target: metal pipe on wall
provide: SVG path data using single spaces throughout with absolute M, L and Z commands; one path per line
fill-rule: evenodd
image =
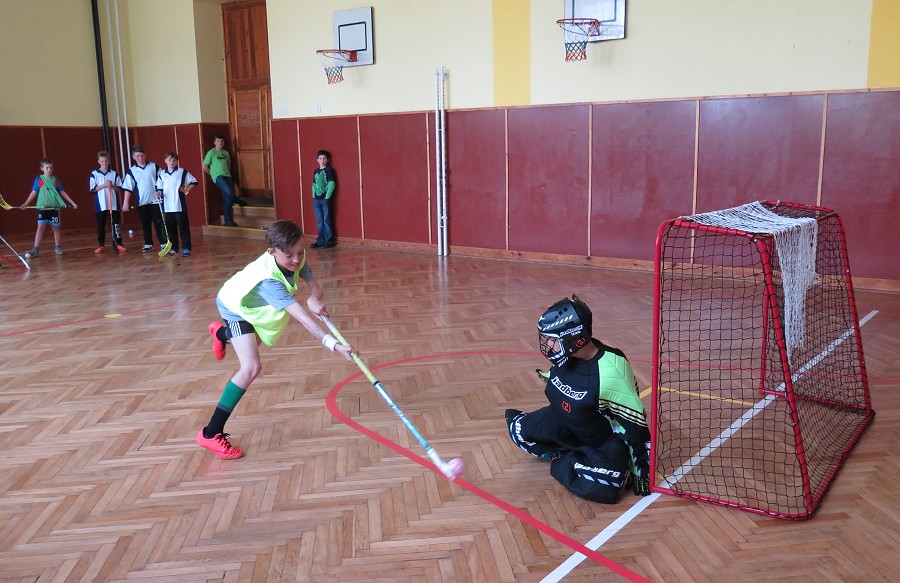
M 112 48 L 113 32 L 111 18 L 111 13 L 109 0 L 105 0 L 106 6 L 107 28 L 108 34 L 110 41 L 110 55 L 112 63 L 111 67 L 112 71 L 114 101 L 116 117 L 116 130 L 118 150 L 118 155 L 120 175 L 123 175 L 127 167 L 122 145 L 122 125 L 119 104 L 119 92 L 118 83 L 116 51 Z M 121 57 L 121 51 L 119 46 L 119 57 Z M 118 15 L 116 12 L 116 17 L 118 20 Z
M 436 189 L 437 240 L 439 256 L 447 256 L 449 252 L 447 226 L 447 199 L 446 176 L 446 134 L 445 130 L 446 114 L 446 65 L 435 71 L 436 90 L 435 125 Z
M 104 149 L 110 150 L 109 125 L 104 72 L 102 56 L 102 48 L 99 19 L 99 13 L 97 0 L 91 0 L 92 18 L 93 29 L 95 45 L 95 55 L 97 67 L 99 94 L 100 100 L 101 120 L 103 131 Z

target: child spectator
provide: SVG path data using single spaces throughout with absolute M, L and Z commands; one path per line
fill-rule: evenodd
M 316 240 L 310 248 L 329 248 L 335 245 L 333 216 L 331 205 L 331 199 L 336 188 L 335 172 L 330 166 L 330 153 L 325 150 L 318 150 L 317 155 L 318 168 L 314 170 L 312 178 L 312 191 L 314 202 L 314 210 L 316 218 L 318 234 Z
M 157 196 L 156 185 L 159 172 L 158 166 L 153 162 L 148 162 L 143 147 L 135 144 L 132 148 L 132 157 L 135 162 L 124 176 L 122 187 L 125 192 L 123 211 L 128 212 L 131 207 L 131 194 L 136 195 L 137 209 L 142 228 L 143 240 L 142 252 L 151 252 L 153 247 L 152 234 L 154 229 L 161 249 L 168 243 L 163 231 L 162 200 Z
M 213 138 L 215 147 L 207 152 L 202 164 L 203 171 L 209 175 L 221 192 L 223 200 L 223 226 L 237 227 L 233 215 L 233 204 L 237 204 L 242 207 L 248 205 L 245 201 L 235 195 L 233 179 L 231 175 L 231 155 L 225 148 L 225 138 L 220 134 L 216 134 Z
M 39 248 L 46 225 L 51 225 L 54 237 L 56 255 L 62 255 L 61 242 L 59 209 L 64 208 L 67 202 L 72 208 L 77 209 L 77 205 L 65 191 L 61 181 L 53 175 L 54 167 L 52 160 L 46 158 L 38 162 L 43 174 L 36 177 L 33 183 L 32 190 L 26 200 L 20 208 L 25 209 L 37 198 L 37 226 L 33 248 L 26 252 L 26 256 L 35 257 L 39 255 Z
M 191 256 L 191 237 L 186 200 L 187 193 L 198 183 L 197 179 L 186 170 L 179 167 L 179 157 L 177 153 L 170 151 L 165 154 L 166 169 L 160 171 L 157 179 L 156 190 L 162 199 L 167 233 L 172 243 L 172 248 L 169 254 L 174 256 L 178 251 L 180 242 L 183 257 Z
M 120 228 L 121 216 L 118 204 L 118 194 L 116 189 L 121 186 L 121 181 L 116 172 L 110 168 L 110 153 L 101 150 L 97 155 L 99 168 L 92 171 L 90 178 L 89 188 L 91 192 L 95 193 L 95 207 L 98 247 L 94 250 L 95 255 L 105 252 L 106 228 L 107 218 L 111 217 L 113 233 L 113 243 L 118 253 L 123 253 L 127 250 L 123 245 Z

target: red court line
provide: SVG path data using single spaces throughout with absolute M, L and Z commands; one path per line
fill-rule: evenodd
M 50 325 L 0 334 L 0 338 L 20 335 L 49 330 L 57 328 L 82 324 L 107 319 L 106 315 L 102 315 L 84 319 L 59 323 Z M 212 296 L 193 300 L 185 301 L 180 301 L 168 304 L 147 307 L 127 312 L 121 312 L 119 316 L 128 316 L 158 310 L 166 309 L 181 305 L 185 305 L 198 302 L 215 300 L 215 296 Z M 359 271 L 330 275 L 322 278 L 322 281 L 353 275 L 360 273 L 366 269 L 360 269 Z M 378 268 L 379 269 L 392 266 L 396 264 L 389 263 Z M 395 265 L 401 265 L 399 262 Z
M 22 330 L 0 334 L 0 338 L 20 335 L 48 330 L 58 328 L 82 324 L 107 319 L 106 315 L 59 323 L 45 326 Z M 176 302 L 169 304 L 148 307 L 128 312 L 123 312 L 119 314 L 122 316 L 127 316 L 157 310 L 170 308 L 176 306 L 189 304 L 204 301 L 214 300 L 214 297 L 209 297 L 192 300 Z
M 509 503 L 460 478 L 456 478 L 453 483 L 496 506 L 502 509 L 573 550 L 582 554 L 632 582 L 652 583 L 649 580 L 556 530 Z M 433 463 L 358 423 L 343 414 L 337 405 L 337 395 L 350 382 L 363 376 L 362 371 L 345 379 L 334 386 L 326 398 L 326 404 L 329 411 L 334 417 L 365 435 L 409 459 L 433 471 L 443 478 L 444 476 Z M 464 352 L 447 353 L 416 357 L 396 361 L 371 368 L 372 371 L 404 363 L 436 358 L 489 354 L 521 355 L 536 356 L 540 353 L 515 351 L 468 351 Z

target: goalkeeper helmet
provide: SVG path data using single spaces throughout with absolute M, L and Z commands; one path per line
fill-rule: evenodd
M 568 360 L 569 356 L 590 343 L 592 336 L 592 313 L 586 304 L 573 294 L 571 299 L 565 298 L 555 303 L 542 314 L 537 325 L 539 333 L 539 343 L 541 352 L 556 366 L 563 366 Z

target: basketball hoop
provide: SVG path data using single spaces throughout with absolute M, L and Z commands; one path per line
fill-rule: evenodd
M 345 62 L 356 62 L 357 58 L 357 52 L 348 50 L 338 49 L 324 49 L 315 51 L 319 57 L 323 67 L 329 84 L 335 84 L 343 81 L 342 70 Z
M 589 37 L 600 35 L 600 21 L 590 18 L 564 18 L 557 20 L 557 24 L 565 31 L 564 44 L 566 53 L 565 58 L 566 62 L 586 60 L 586 48 Z

